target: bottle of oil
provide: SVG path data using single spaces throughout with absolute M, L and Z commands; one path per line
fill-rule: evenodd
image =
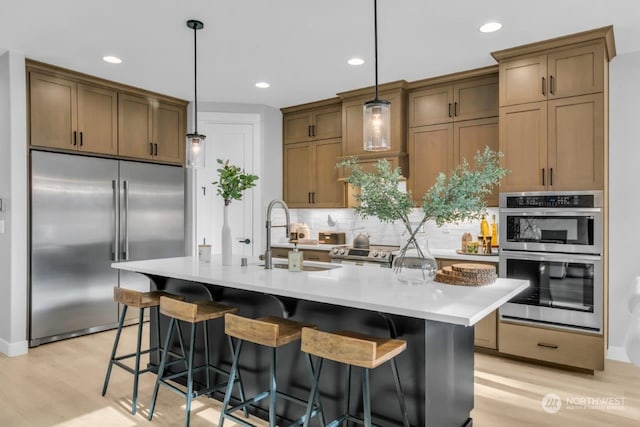
M 498 245 L 498 227 L 496 222 L 496 218 L 495 213 L 494 215 L 492 215 L 491 233 L 491 237 L 492 245 L 495 247 L 499 246 Z
M 480 234 L 482 237 L 486 237 L 491 235 L 490 231 L 489 230 L 489 225 L 484 214 L 481 218 L 480 230 Z

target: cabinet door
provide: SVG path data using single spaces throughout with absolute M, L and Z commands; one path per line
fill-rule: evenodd
M 497 117 L 499 113 L 498 108 L 498 76 L 483 78 L 456 84 L 453 87 L 453 93 L 454 105 L 453 109 L 454 115 L 454 121 L 460 121 L 484 118 L 489 117 Z
M 412 192 L 413 198 L 417 204 L 421 204 L 422 198 L 426 191 L 432 187 L 441 172 L 447 174 L 453 165 L 453 124 L 442 124 L 409 129 L 409 188 Z
M 117 137 L 117 92 L 103 88 L 80 84 L 77 85 L 77 102 L 78 108 L 77 115 L 79 136 L 78 137 L 78 149 L 82 151 L 106 154 L 117 154 Z
M 500 192 L 537 191 L 544 191 L 548 180 L 547 155 L 547 101 L 500 108 L 499 129 L 499 148 L 503 155 L 500 161 L 500 166 L 510 171 L 500 183 Z
M 163 102 L 158 102 L 153 110 L 153 135 L 152 142 L 158 146 L 154 146 L 154 158 L 160 161 L 183 164 L 185 152 L 185 112 L 183 107 Z
M 311 186 L 313 155 L 313 148 L 311 143 L 298 143 L 284 146 L 284 195 L 285 201 L 290 208 L 310 207 L 311 203 Z
M 305 112 L 301 113 L 297 113 L 285 114 L 283 118 L 283 140 L 285 144 L 289 143 L 308 142 L 311 138 L 311 130 L 312 118 L 310 112 Z
M 47 75 L 31 71 L 29 75 L 29 109 L 30 131 L 30 144 L 40 146 L 65 149 L 75 149 L 77 145 L 77 85 L 75 81 Z
M 413 127 L 437 124 L 452 122 L 453 118 L 453 106 L 454 99 L 453 86 L 449 85 L 445 85 L 413 92 L 409 96 L 409 126 Z
M 313 114 L 312 134 L 313 140 L 318 140 L 334 138 L 340 138 L 342 133 L 342 116 L 341 105 L 336 105 L 338 106 L 319 110 Z
M 118 151 L 119 155 L 131 157 L 148 159 L 153 156 L 152 135 L 152 121 L 153 107 L 151 101 L 146 98 L 127 94 L 120 93 L 118 96 Z
M 464 158 L 473 167 L 475 157 L 478 151 L 484 151 L 485 147 L 489 147 L 492 151 L 498 151 L 499 147 L 499 134 L 498 117 L 492 118 L 467 121 L 454 124 L 453 153 L 453 163 L 454 167 L 462 163 Z M 496 186 L 491 194 L 487 196 L 486 202 L 488 206 L 498 206 L 498 187 Z
M 344 182 L 338 181 L 339 175 L 339 170 L 335 166 L 341 154 L 341 139 L 333 139 L 314 143 L 315 153 L 314 183 L 312 187 L 312 198 L 313 206 L 318 208 L 333 207 L 344 207 Z
M 500 106 L 506 106 L 545 100 L 547 96 L 547 55 L 539 55 L 511 60 L 502 61 L 499 66 L 499 92 Z
M 595 94 L 554 100 L 548 102 L 548 138 L 549 190 L 604 190 L 604 115 L 603 94 Z
M 549 99 L 580 95 L 600 92 L 604 91 L 604 73 L 607 63 L 604 57 L 604 47 L 602 43 L 564 50 L 548 55 Z

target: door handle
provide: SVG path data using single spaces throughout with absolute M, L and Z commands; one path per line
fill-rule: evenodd
M 315 198 L 315 192 L 310 193 L 312 194 L 312 203 L 314 204 L 316 203 Z
M 451 109 L 452 105 L 451 103 L 448 103 L 448 117 L 452 118 L 450 117 L 452 117 L 452 113 Z
M 150 153 L 148 154 L 153 155 L 153 144 L 151 141 L 149 144 L 150 148 Z
M 312 136 L 311 125 L 308 125 L 308 137 L 311 137 Z
M 315 137 L 315 125 L 312 125 L 311 128 L 312 130 L 311 131 L 312 135 L 310 136 Z
M 73 131 L 73 146 L 76 146 L 77 144 L 77 131 Z
M 112 252 L 112 261 L 117 262 L 119 257 L 118 256 L 119 251 L 118 248 L 118 210 L 119 203 L 118 190 L 118 185 L 116 180 L 112 180 L 112 191 L 113 197 L 112 202 L 113 224 L 113 229 Z
M 158 144 L 156 143 L 154 143 L 154 155 L 157 156 L 158 154 Z
M 545 77 L 542 77 L 542 95 L 546 95 L 546 81 Z
M 553 184 L 553 168 L 550 168 L 550 186 L 554 185 Z
M 81 130 L 80 135 L 80 144 L 79 144 L 82 148 L 83 144 L 83 133 Z
M 454 116 L 458 116 L 458 102 L 455 102 L 454 105 Z
M 125 261 L 129 260 L 129 234 L 128 219 L 129 211 L 128 213 L 129 203 L 129 185 L 128 180 L 123 180 L 124 200 L 124 214 L 125 219 L 124 224 L 124 249 L 123 247 L 124 259 Z
M 542 179 L 542 184 L 544 187 L 545 183 L 545 168 L 542 168 L 541 172 L 543 173 L 541 173 Z
M 251 242 L 252 241 L 248 238 L 246 238 L 242 240 L 239 240 L 239 243 L 243 243 L 249 245 Z
M 308 202 L 309 204 L 313 203 L 311 201 L 311 192 L 308 192 Z
M 554 78 L 552 75 L 548 78 L 550 78 L 550 90 L 549 88 L 550 94 L 554 94 L 554 89 L 555 91 L 554 84 Z

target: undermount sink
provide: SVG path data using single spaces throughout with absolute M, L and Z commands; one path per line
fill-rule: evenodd
M 341 266 L 336 264 L 337 265 L 315 265 L 303 264 L 302 270 L 304 271 L 311 272 L 324 271 L 336 269 L 341 268 Z M 288 264 L 280 263 L 276 263 L 274 262 L 271 266 L 275 269 L 283 269 L 288 270 Z M 259 264 L 259 266 L 264 267 L 264 264 Z

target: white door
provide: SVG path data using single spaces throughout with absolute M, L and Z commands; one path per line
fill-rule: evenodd
M 196 182 L 197 202 L 197 240 L 200 245 L 205 241 L 212 246 L 212 253 L 221 253 L 221 232 L 223 221 L 224 200 L 217 193 L 217 186 L 211 183 L 218 180 L 219 165 L 216 159 L 229 160 L 231 164 L 238 166 L 247 172 L 260 176 L 259 145 L 260 117 L 256 114 L 199 113 L 198 130 L 206 136 L 206 149 L 205 168 L 198 169 Z M 229 207 L 229 222 L 233 239 L 232 254 L 249 257 L 256 256 L 261 246 L 259 233 L 261 229 L 258 224 L 260 217 L 259 210 L 261 205 L 260 194 L 260 179 L 258 179 L 257 186 L 244 192 L 241 201 L 233 200 Z

